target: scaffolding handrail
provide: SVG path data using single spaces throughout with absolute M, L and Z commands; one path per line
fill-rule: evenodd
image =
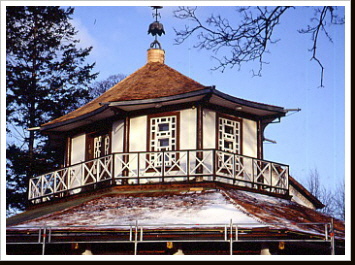
M 290 228 L 290 225 L 295 226 L 323 226 L 324 232 L 322 235 L 318 230 L 317 232 L 310 230 L 292 230 L 296 232 L 302 232 L 314 236 L 320 237 L 327 241 L 334 235 L 331 222 L 321 222 L 299 223 L 276 223 L 278 222 L 270 223 L 233 223 L 232 221 L 229 223 L 206 223 L 202 224 L 190 223 L 177 223 L 155 224 L 139 224 L 137 221 L 136 224 L 118 225 L 78 225 L 62 226 L 58 225 L 36 226 L 13 226 L 7 228 L 7 234 L 9 235 L 13 232 L 26 232 L 30 231 L 34 232 L 38 231 L 38 235 L 39 239 L 44 233 L 46 235 L 55 232 L 74 232 L 78 233 L 103 232 L 128 231 L 131 239 L 134 231 L 139 231 L 142 235 L 146 232 L 156 231 L 160 230 L 171 231 L 175 229 L 182 229 L 192 231 L 192 227 L 196 231 L 206 229 L 224 229 L 224 233 L 235 234 L 235 240 L 238 240 L 238 236 L 240 235 L 240 230 L 244 230 L 256 228 L 271 228 L 276 230 L 280 230 Z M 78 228 L 85 228 L 85 230 L 81 230 Z

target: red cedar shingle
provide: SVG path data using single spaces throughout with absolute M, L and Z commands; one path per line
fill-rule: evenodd
M 99 103 L 108 102 L 123 101 L 149 99 L 177 95 L 194 91 L 200 90 L 205 88 L 205 86 L 180 73 L 179 72 L 164 64 L 156 62 L 152 62 L 145 65 L 98 97 L 85 105 L 67 114 L 42 125 L 43 126 L 65 121 L 82 116 L 96 110 L 101 107 Z

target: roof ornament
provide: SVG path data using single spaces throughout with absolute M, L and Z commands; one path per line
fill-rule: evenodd
M 161 6 L 152 6 L 153 10 L 155 10 L 155 13 L 153 13 L 153 17 L 155 18 L 155 21 L 149 25 L 148 34 L 150 34 L 153 36 L 155 36 L 155 40 L 150 44 L 150 48 L 157 48 L 161 49 L 161 46 L 157 39 L 157 35 L 162 36 L 160 35 L 165 34 L 164 28 L 162 24 L 158 21 L 158 17 L 162 17 L 160 15 L 160 13 L 158 13 L 158 9 L 164 8 Z

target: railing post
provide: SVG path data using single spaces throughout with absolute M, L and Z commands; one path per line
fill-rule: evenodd
M 140 154 L 138 151 L 137 156 L 137 184 L 140 184 Z
M 163 150 L 162 153 L 162 183 L 164 183 L 164 179 L 165 167 L 165 154 Z
M 287 194 L 289 194 L 289 168 L 287 165 Z
M 254 160 L 255 159 L 251 158 L 251 165 L 252 169 L 251 167 L 252 171 L 252 187 L 255 188 L 255 178 L 254 174 L 255 176 L 254 167 Z
M 272 177 L 274 165 L 273 163 L 269 163 L 270 178 L 270 193 L 272 189 Z
M 43 191 L 44 187 L 44 178 L 42 174 L 41 179 L 41 197 L 44 196 L 44 189 Z
M 236 164 L 235 162 L 236 158 L 236 154 L 233 154 L 233 159 L 232 164 L 233 168 L 232 169 L 233 179 L 232 181 L 234 187 L 235 184 L 236 170 L 235 171 Z
M 67 184 L 66 187 L 68 191 L 70 189 L 71 177 L 72 167 L 70 166 L 68 169 Z
M 214 153 L 213 160 L 213 181 L 216 181 L 216 177 L 218 166 L 218 154 L 216 149 L 213 149 L 213 155 Z
M 189 184 L 190 180 L 190 150 L 187 150 L 187 181 Z
M 80 179 L 81 185 L 82 186 L 85 184 L 83 182 L 85 177 L 84 176 L 84 170 L 85 172 L 84 167 L 84 162 L 82 162 L 81 164 L 80 177 L 81 175 Z
M 112 160 L 111 163 L 111 181 L 112 181 L 111 183 L 112 187 L 115 183 L 115 155 L 114 153 L 110 155 Z
M 211 152 L 212 150 L 212 166 L 211 164 L 212 168 L 212 179 L 215 180 L 216 176 L 216 163 L 215 165 L 216 161 L 215 163 L 216 159 L 216 149 L 212 149 Z
M 30 200 L 33 196 L 32 194 L 31 196 L 32 190 L 32 179 L 29 179 L 28 186 L 28 200 Z
M 104 157 L 102 158 L 96 158 L 95 162 L 94 160 L 94 165 L 96 162 L 96 177 L 95 182 L 96 184 L 99 180 L 100 176 L 101 161 L 100 163 L 101 159 L 104 159 Z M 95 188 L 97 187 L 95 186 L 94 186 Z

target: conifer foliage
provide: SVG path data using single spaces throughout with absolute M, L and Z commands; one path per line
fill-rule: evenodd
M 77 31 L 70 22 L 74 9 L 70 7 L 65 9 L 60 7 L 50 6 L 8 6 L 6 10 L 6 71 L 7 135 L 12 140 L 7 142 L 7 209 L 14 208 L 23 209 L 26 201 L 26 188 L 29 177 L 47 170 L 54 165 L 59 165 L 57 159 L 62 148 L 57 148 L 56 152 L 48 153 L 48 138 L 42 136 L 35 130 L 26 130 L 30 128 L 35 128 L 50 120 L 63 115 L 87 102 L 89 97 L 88 87 L 91 81 L 96 78 L 97 73 L 92 73 L 94 65 L 85 62 L 93 47 L 83 48 L 78 48 Z

